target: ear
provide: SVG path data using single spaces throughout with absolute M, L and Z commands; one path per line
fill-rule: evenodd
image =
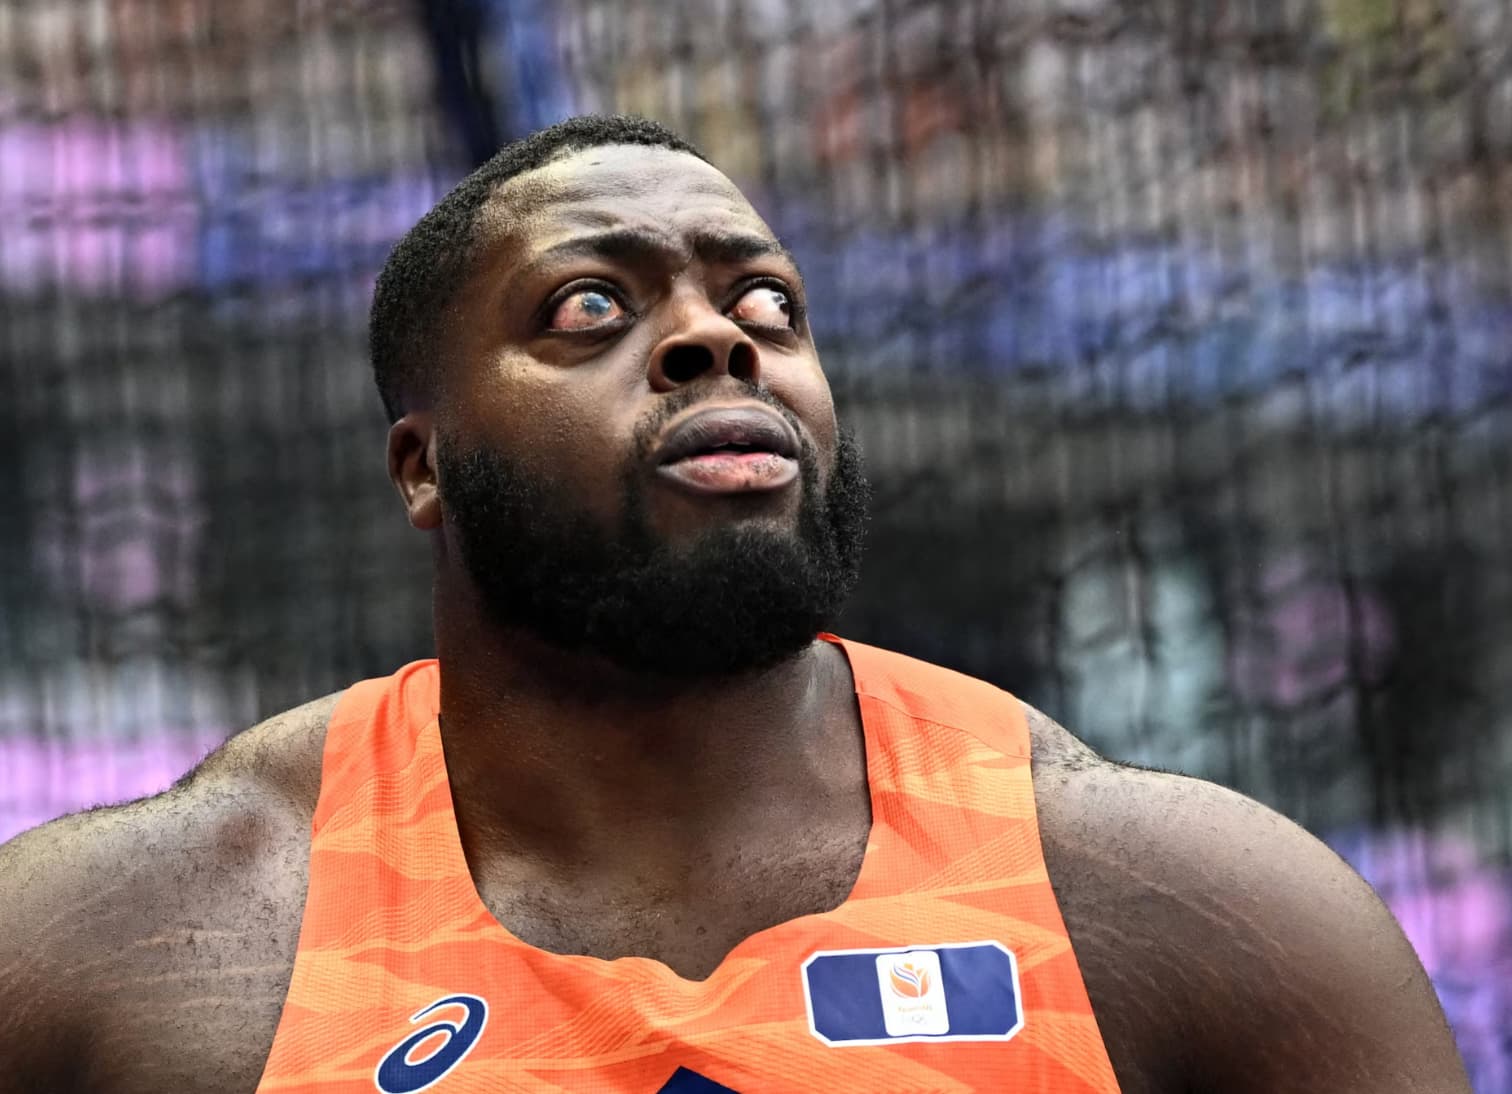
M 387 453 L 389 474 L 402 499 L 412 527 L 429 532 L 440 527 L 442 516 L 437 484 L 433 419 L 430 411 L 418 410 L 407 413 L 391 426 L 388 434 Z

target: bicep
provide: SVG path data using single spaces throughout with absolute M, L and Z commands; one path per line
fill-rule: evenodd
M 1213 787 L 1214 800 L 1203 813 L 1207 825 L 1191 828 L 1189 858 L 1207 895 L 1207 972 L 1203 984 L 1208 1021 L 1200 1024 L 1197 1089 L 1254 1094 L 1279 1090 L 1338 1094 L 1469 1094 L 1468 1081 L 1431 983 L 1397 923 L 1370 887 L 1329 849 L 1295 825 L 1255 803 Z
M 79 909 L 74 906 L 85 881 L 70 869 L 70 838 L 86 820 L 71 816 L 25 833 L 0 848 L 0 1062 L 0 1094 L 19 1094 L 41 1090 L 64 1092 L 78 1089 L 79 1066 L 88 1023 L 88 996 L 84 988 L 89 966 L 89 948 L 78 933 Z

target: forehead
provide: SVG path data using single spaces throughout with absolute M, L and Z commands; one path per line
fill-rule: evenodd
M 519 259 L 586 232 L 621 228 L 636 229 L 685 238 L 712 229 L 737 229 L 769 238 L 776 238 L 739 189 L 720 171 L 695 156 L 665 148 L 613 145 L 578 151 L 508 180 L 479 212 L 479 235 L 488 247 L 503 245 Z

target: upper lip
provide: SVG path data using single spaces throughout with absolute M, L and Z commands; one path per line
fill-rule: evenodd
M 663 465 L 726 445 L 738 445 L 758 451 L 766 451 L 794 459 L 799 453 L 798 437 L 790 424 L 780 416 L 762 405 L 737 407 L 722 406 L 703 409 L 676 421 L 664 430 L 652 456 L 655 463 Z

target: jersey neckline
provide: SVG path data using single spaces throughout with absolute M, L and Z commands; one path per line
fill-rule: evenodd
M 519 938 L 489 909 L 480 892 L 468 866 L 458 827 L 449 771 L 446 775 L 446 798 L 445 853 L 454 860 L 468 879 L 468 898 L 476 915 L 508 945 L 522 949 L 537 958 L 592 968 L 644 969 L 694 988 L 716 983 L 745 950 L 815 920 L 836 915 L 853 902 L 875 894 L 875 879 L 886 873 L 886 865 L 878 861 L 885 796 L 878 793 L 879 786 L 888 780 L 883 760 L 878 719 L 868 716 L 863 684 L 858 674 L 855 646 L 836 636 L 824 632 L 817 637 L 837 647 L 845 658 L 851 674 L 852 688 L 861 722 L 870 812 L 870 825 L 860 868 L 845 898 L 828 910 L 791 918 L 749 934 L 734 945 L 703 980 L 684 977 L 657 958 L 629 955 L 609 959 L 586 954 L 560 953 L 535 946 Z M 424 726 L 423 735 L 436 734 L 436 748 L 444 771 L 446 755 L 440 745 L 439 712 Z

